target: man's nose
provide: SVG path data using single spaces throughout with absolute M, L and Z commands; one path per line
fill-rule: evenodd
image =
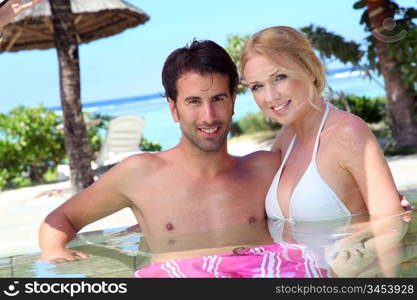
M 204 111 L 203 115 L 204 117 L 204 121 L 208 123 L 212 123 L 215 119 L 216 116 L 215 109 L 212 103 L 210 102 L 206 102 L 204 105 Z

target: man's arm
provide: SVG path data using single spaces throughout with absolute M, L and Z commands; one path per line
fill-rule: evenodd
M 126 195 L 131 179 L 140 176 L 136 170 L 136 165 L 144 160 L 140 158 L 128 158 L 117 165 L 108 171 L 103 175 L 92 185 L 71 198 L 49 214 L 41 224 L 39 234 L 39 245 L 42 252 L 41 259 L 58 262 L 75 260 L 79 257 L 87 257 L 87 255 L 66 248 L 67 243 L 74 238 L 77 232 L 87 225 L 93 222 L 131 205 L 130 201 Z
M 77 231 L 73 227 L 71 223 L 60 208 L 58 208 L 48 215 L 41 225 L 39 235 L 39 244 L 42 252 L 41 255 L 41 259 L 54 262 L 55 263 L 78 260 L 78 258 L 88 258 L 87 254 L 77 251 L 65 248 L 68 242 L 75 237 Z

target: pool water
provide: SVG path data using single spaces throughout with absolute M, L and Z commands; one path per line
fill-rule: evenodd
M 325 254 L 317 260 L 326 260 L 334 271 L 333 277 L 417 277 L 417 208 L 410 212 L 410 220 L 406 222 L 403 217 L 385 218 L 376 225 L 363 219 L 353 220 L 351 225 L 343 228 L 343 233 L 339 227 L 331 223 L 311 226 L 307 224 L 284 226 L 284 235 L 288 236 L 288 230 L 292 230 L 293 237 L 304 237 L 304 241 L 314 241 L 316 247 L 323 239 L 327 243 L 323 247 Z M 74 277 L 83 278 L 129 278 L 137 270 L 150 264 L 153 256 L 148 250 L 147 241 L 139 232 L 128 230 L 124 227 L 81 233 L 69 244 L 70 248 L 90 254 L 89 258 L 78 261 L 55 264 L 39 261 L 39 253 L 28 255 L 19 255 L 0 258 L 0 278 Z M 181 237 L 177 239 L 170 237 L 165 244 L 176 250 L 180 249 L 181 241 L 187 240 L 190 248 L 199 248 L 199 241 L 204 241 L 200 247 L 207 247 L 207 233 Z M 405 194 L 411 202 L 417 203 L 417 191 L 406 191 Z M 329 239 L 323 238 L 323 233 L 328 236 L 331 229 L 332 235 L 338 237 L 333 246 L 329 244 Z M 366 243 L 371 249 L 357 251 L 357 247 L 362 248 Z M 249 235 L 244 235 L 245 242 L 250 244 Z M 234 238 L 233 245 L 239 244 L 243 239 L 238 241 Z M 381 239 L 376 239 L 377 235 L 376 231 L 380 231 Z M 314 226 L 320 229 L 320 233 L 314 232 Z M 219 237 L 218 231 L 210 237 Z M 261 244 L 260 239 L 251 244 Z M 353 253 L 360 253 L 357 257 L 352 256 Z M 373 231 L 374 236 L 368 234 Z M 373 237 L 378 242 L 373 242 Z
M 69 244 L 69 247 L 89 254 L 90 258 L 78 261 L 54 264 L 43 261 L 39 261 L 39 253 L 28 255 L 15 256 L 0 258 L 0 277 L 6 278 L 65 277 L 98 277 L 102 278 L 131 277 L 133 271 L 139 268 L 149 261 L 149 254 L 140 251 L 140 243 L 141 235 L 137 232 L 128 232 L 125 227 L 122 227 L 105 230 L 95 231 L 78 234 L 76 238 Z

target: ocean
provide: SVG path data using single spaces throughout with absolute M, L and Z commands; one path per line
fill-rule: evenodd
M 145 126 L 143 132 L 143 136 L 149 140 L 160 144 L 163 150 L 175 146 L 178 142 L 181 136 L 181 132 L 178 124 L 173 122 L 169 110 L 168 103 L 161 93 L 148 94 L 135 97 L 118 99 L 112 99 L 83 103 L 83 111 L 88 112 L 109 115 L 114 117 L 126 115 L 136 115 L 142 117 L 145 121 Z M 327 76 L 328 85 L 335 91 L 342 91 L 346 94 L 352 94 L 372 97 L 385 95 L 385 91 L 380 84 L 363 77 L 360 71 L 352 71 L 348 68 L 334 70 L 329 72 Z M 232 120 L 236 120 L 249 113 L 257 113 L 259 110 L 249 91 L 242 95 L 238 95 L 235 107 L 235 113 Z M 59 112 L 61 107 L 49 107 L 49 108 Z M 381 83 L 382 79 L 378 77 L 378 81 Z

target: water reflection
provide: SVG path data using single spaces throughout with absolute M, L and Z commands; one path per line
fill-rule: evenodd
M 403 240 L 410 224 L 404 221 L 403 216 L 376 218 L 371 219 L 367 216 L 357 216 L 338 219 L 325 222 L 309 222 L 293 223 L 281 220 L 269 220 L 269 230 L 275 242 L 288 241 L 304 245 L 314 252 L 320 267 L 326 270 L 328 277 L 397 277 L 399 265 L 403 259 L 407 259 L 403 254 L 405 248 L 413 245 L 404 245 Z M 413 256 L 417 255 L 415 250 Z
M 404 239 L 410 224 L 416 224 L 415 212 L 411 223 L 404 222 L 404 216 L 396 216 L 370 219 L 369 216 L 362 215 L 321 222 L 300 222 L 296 223 L 281 219 L 269 220 L 264 224 L 239 226 L 216 232 L 203 233 L 173 237 L 148 237 L 149 249 L 153 254 L 153 262 L 159 262 L 176 259 L 183 260 L 191 258 L 212 255 L 223 255 L 231 252 L 238 247 L 250 248 L 277 243 L 303 246 L 314 255 L 316 262 L 320 269 L 324 271 L 327 277 L 399 277 L 399 267 L 401 263 L 417 256 L 415 241 L 404 245 Z M 181 260 L 178 267 L 181 268 Z
M 273 220 L 199 233 L 183 235 L 147 236 L 146 238 L 137 232 L 123 228 L 79 234 L 70 247 L 91 254 L 90 258 L 81 261 L 64 263 L 56 265 L 38 261 L 39 255 L 14 256 L 0 259 L 0 277 L 131 277 L 135 270 L 148 268 L 152 264 L 175 260 L 179 261 L 216 255 L 234 255 L 245 260 L 245 255 L 235 255 L 241 253 L 249 253 L 241 250 L 277 243 L 285 245 L 293 244 L 308 250 L 307 254 L 312 254 L 317 265 L 329 277 L 417 277 L 417 211 L 412 211 L 410 223 L 404 222 L 402 217 L 388 217 L 370 220 L 368 216 L 359 216 L 324 222 L 312 222 L 294 223 L 283 220 Z M 239 274 L 239 264 L 236 262 L 233 272 Z

